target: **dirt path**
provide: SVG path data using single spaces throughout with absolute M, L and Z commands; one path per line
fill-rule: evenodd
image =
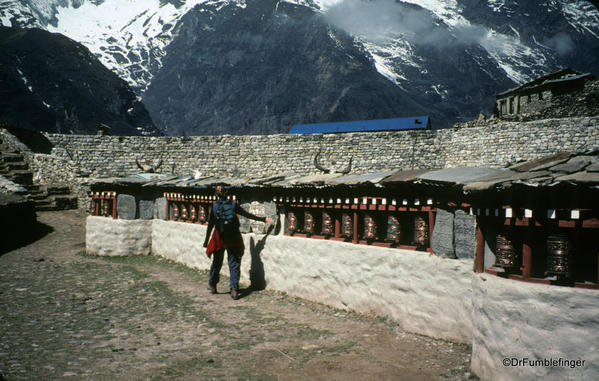
M 38 220 L 54 230 L 29 245 L 0 256 L 0 372 L 7 380 L 56 379 L 93 380 L 426 380 L 461 380 L 473 378 L 469 372 L 470 347 L 403 332 L 389 321 L 338 310 L 271 291 L 246 292 L 242 299 L 234 302 L 226 292 L 212 296 L 206 288 L 208 275 L 155 257 L 102 258 L 83 255 L 85 215 L 76 211 L 39 213 Z M 223 289 L 228 280 L 222 279 L 220 284 Z

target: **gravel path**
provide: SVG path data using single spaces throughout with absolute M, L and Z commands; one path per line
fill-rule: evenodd
M 227 292 L 212 296 L 206 288 L 208 275 L 156 257 L 102 258 L 84 255 L 85 216 L 80 210 L 38 213 L 40 238 L 34 242 L 2 255 L 0 261 L 0 379 L 17 380 L 355 380 L 456 380 L 474 379 L 469 372 L 470 347 L 403 332 L 394 323 L 378 318 L 334 309 L 271 291 L 252 292 L 246 289 L 243 299 L 234 302 Z M 220 285 L 224 288 L 228 279 L 222 279 Z

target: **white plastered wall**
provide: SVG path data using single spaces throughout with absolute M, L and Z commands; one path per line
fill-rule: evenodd
M 88 216 L 86 222 L 86 249 L 87 253 L 98 255 L 107 256 L 148 255 L 151 253 L 151 244 L 152 220 L 129 220 L 113 219 L 109 217 Z
M 472 260 L 457 260 L 438 258 L 427 253 L 367 246 L 340 242 L 274 235 L 244 234 L 246 248 L 241 267 L 241 286 L 258 285 L 339 308 L 347 308 L 361 312 L 387 316 L 401 324 L 404 329 L 429 336 L 470 343 L 472 327 L 471 318 L 471 281 L 473 264 Z M 209 269 L 211 262 L 202 246 L 206 230 L 205 226 L 171 221 L 153 220 L 152 239 L 152 253 L 198 269 Z M 225 260 L 222 271 L 223 275 L 228 275 L 228 268 Z M 220 289 L 225 289 L 229 286 L 221 281 Z
M 472 370 L 483 380 L 501 381 L 506 380 L 599 380 L 599 295 L 596 290 L 578 289 L 569 287 L 551 286 L 515 281 L 486 274 L 476 274 L 473 279 L 473 337 Z M 553 359 L 584 360 L 584 366 L 572 368 L 568 366 L 532 366 L 512 360 L 525 358 L 529 364 L 533 360 Z M 503 366 L 504 358 L 509 358 L 509 366 Z

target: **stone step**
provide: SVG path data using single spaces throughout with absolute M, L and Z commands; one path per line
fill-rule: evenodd
M 48 205 L 40 205 L 36 204 L 35 209 L 38 211 L 53 211 L 58 210 L 50 203 L 46 204 Z
M 70 189 L 68 186 L 56 185 L 47 185 L 42 187 L 43 190 L 49 195 L 69 195 L 70 193 Z
M 30 198 L 33 200 L 44 200 L 48 198 L 48 196 L 46 193 L 42 192 L 36 192 L 34 193 L 29 193 Z
M 5 174 L 4 177 L 18 184 L 25 186 L 32 185 L 33 183 L 33 174 L 31 171 L 27 170 L 14 170 Z
M 19 153 L 15 152 L 3 152 L 1 157 L 3 162 L 17 162 L 24 161 L 24 157 Z
M 52 201 L 46 198 L 39 200 L 34 200 L 35 205 L 36 209 L 43 208 L 49 208 L 53 207 L 53 205 Z M 50 210 L 48 209 L 43 209 L 46 210 Z
M 76 196 L 68 195 L 54 195 L 49 197 L 49 199 L 53 200 L 53 205 L 57 210 L 76 209 L 78 208 L 78 200 Z
M 27 188 L 32 194 L 35 193 L 45 193 L 45 192 L 40 185 L 34 183 L 34 184 L 28 186 Z
M 0 167 L 0 171 L 4 171 L 6 172 L 14 170 L 28 170 L 29 168 L 28 164 L 26 162 L 22 161 L 18 162 L 19 161 L 15 161 L 13 162 L 7 162 L 3 163 Z

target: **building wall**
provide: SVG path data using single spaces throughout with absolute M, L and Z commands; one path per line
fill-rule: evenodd
M 472 282 L 473 296 L 472 302 L 473 344 L 471 365 L 474 373 L 484 380 L 504 381 L 513 380 L 599 380 L 599 353 L 597 339 L 599 328 L 599 307 L 597 303 L 597 291 L 519 282 L 485 274 L 475 274 Z M 549 359 L 584 360 L 584 365 L 574 367 L 564 366 L 532 366 L 516 361 L 525 358 L 529 361 Z M 507 357 L 509 366 L 502 364 Z

